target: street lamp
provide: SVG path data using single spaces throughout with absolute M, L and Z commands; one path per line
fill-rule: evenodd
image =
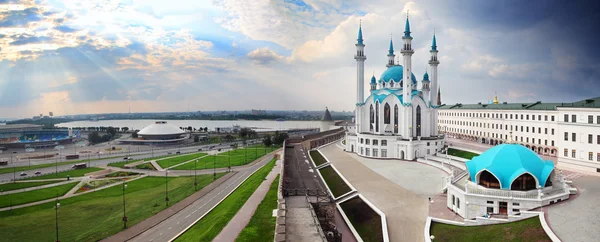
M 166 206 L 168 207 L 169 198 L 168 197 L 168 167 L 165 171 L 165 198 Z
M 197 189 L 197 184 L 198 186 L 196 172 L 197 171 L 196 169 L 198 160 L 197 158 L 194 162 L 194 181 L 195 179 L 194 186 L 196 191 Z
M 126 205 L 125 198 L 125 190 L 127 187 L 127 186 L 126 182 L 123 182 L 122 192 L 123 204 L 123 218 L 122 218 L 124 225 L 123 229 L 126 229 L 127 227 L 126 222 L 127 224 L 127 219 L 125 205 Z
M 55 226 L 56 232 L 56 240 L 54 241 L 59 242 L 60 242 L 59 238 L 58 223 L 58 210 L 60 206 L 60 204 L 58 200 L 58 199 L 56 200 L 57 202 L 55 206 L 55 212 L 56 216 L 55 214 L 56 228 Z
M 216 153 L 213 158 L 213 180 L 216 180 Z

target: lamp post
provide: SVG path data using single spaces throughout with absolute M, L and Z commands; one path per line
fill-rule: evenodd
M 60 242 L 59 238 L 59 234 L 58 215 L 58 210 L 60 206 L 59 200 L 57 198 L 55 208 L 55 220 L 56 240 L 54 241 L 59 242 Z
M 216 180 L 216 153 L 213 158 L 213 180 Z
M 126 229 L 127 227 L 127 219 L 125 205 L 126 205 L 125 198 L 125 190 L 127 187 L 127 186 L 126 182 L 123 182 L 122 192 L 123 204 L 123 217 L 122 219 L 124 224 L 123 229 Z
M 196 169 L 198 160 L 197 158 L 194 162 L 194 186 L 196 191 L 197 189 L 197 184 L 198 186 L 196 172 L 197 171 Z

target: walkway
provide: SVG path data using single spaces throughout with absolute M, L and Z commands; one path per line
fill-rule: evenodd
M 214 241 L 234 241 L 240 233 L 246 226 L 255 212 L 258 206 L 262 201 L 269 190 L 271 185 L 279 173 L 280 170 L 281 160 L 277 160 L 275 165 L 266 178 L 255 191 L 242 207 L 223 229 L 215 238 Z
M 3 195 L 9 194 L 18 193 L 36 190 L 58 186 L 62 185 L 76 181 L 80 181 L 83 180 L 83 177 L 75 177 L 68 181 L 63 178 L 60 179 L 62 182 L 53 183 L 40 186 L 32 187 L 2 192 Z M 33 182 L 45 181 L 49 181 L 47 180 L 36 180 Z M 24 183 L 22 182 L 16 182 L 19 183 Z
M 428 213 L 428 198 L 416 194 L 387 179 L 383 176 L 373 171 L 357 160 L 357 155 L 345 152 L 334 145 L 330 145 L 321 149 L 322 152 L 357 190 L 386 215 L 390 241 L 424 241 L 423 233 L 426 220 Z
M 320 228 L 318 223 L 315 223 L 315 220 L 310 210 L 308 201 L 307 201 L 305 196 L 290 196 L 286 198 L 286 241 L 303 242 L 311 242 L 324 241 L 318 231 Z

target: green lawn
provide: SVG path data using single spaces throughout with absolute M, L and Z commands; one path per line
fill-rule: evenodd
M 119 177 L 128 176 L 137 175 L 140 173 L 132 172 L 119 171 L 117 172 L 111 173 L 106 175 L 105 177 Z
M 153 170 L 156 170 L 156 168 L 150 163 L 145 163 L 141 164 L 134 167 L 138 169 Z
M 327 185 L 333 194 L 334 197 L 338 197 L 346 193 L 351 191 L 351 189 L 330 165 L 321 169 L 319 169 L 319 171 L 323 177 Z
M 210 212 L 179 237 L 176 241 L 212 241 L 221 231 L 233 217 L 262 182 L 270 171 L 273 169 L 276 159 L 272 159 L 271 161 L 261 168 L 251 176 L 231 194 Z M 263 240 L 272 240 L 272 236 L 267 238 L 263 238 Z
M 357 196 L 340 204 L 340 206 L 346 215 L 353 226 L 357 231 L 361 238 L 366 242 L 379 242 L 383 241 L 383 235 L 381 218 L 375 211 Z M 435 241 L 438 241 L 437 237 Z
M 448 154 L 454 156 L 464 158 L 469 160 L 476 156 L 478 156 L 480 155 L 472 152 L 470 152 L 451 148 L 448 149 Z
M 162 168 L 166 168 L 172 166 L 203 156 L 208 155 L 205 153 L 194 153 L 192 154 L 185 155 L 179 156 L 157 161 L 157 162 Z
M 125 165 L 137 162 L 141 160 L 143 160 L 144 159 L 140 159 L 136 160 L 122 161 L 110 163 L 109 162 L 108 166 L 120 168 L 124 168 Z
M 64 241 L 97 241 L 121 231 L 123 226 L 122 218 L 123 212 L 122 186 L 115 186 L 98 191 L 60 200 L 59 221 L 59 240 Z M 0 212 L 0 238 L 4 241 L 55 241 L 55 218 L 54 201 L 44 204 L 18 209 Z M 146 177 L 127 183 L 126 196 L 126 212 L 129 220 L 127 224 L 130 227 L 165 209 L 165 177 Z M 174 204 L 194 193 L 194 176 L 186 177 L 169 177 L 168 181 L 170 205 Z M 214 181 L 212 175 L 197 175 L 199 189 Z M 219 178 L 226 173 L 218 173 Z
M 277 209 L 277 196 L 279 181 L 279 174 L 272 183 L 267 193 L 262 201 L 257 208 L 248 224 L 237 237 L 236 241 L 246 241 L 251 242 L 256 241 L 260 241 L 273 237 L 275 229 L 276 217 L 272 216 L 273 209 Z
M 70 183 L 61 185 L 53 187 L 24 192 L 2 195 L 0 197 L 0 207 L 6 207 L 23 204 L 39 201 L 56 197 L 57 195 L 60 196 L 64 195 L 79 182 L 72 182 Z
M 66 180 L 67 175 L 71 177 L 71 178 L 75 177 L 79 177 L 83 176 L 88 173 L 98 171 L 103 169 L 101 168 L 93 167 L 90 167 L 86 168 L 69 170 L 61 172 L 56 173 L 37 176 L 33 177 L 26 178 L 23 180 L 41 180 L 48 179 L 65 178 Z
M 46 164 L 41 164 L 37 165 L 27 166 L 16 167 L 16 172 L 24 171 L 33 170 L 49 167 L 52 167 L 56 165 L 56 163 L 50 163 Z M 79 160 L 64 162 L 58 162 L 58 165 L 65 165 L 88 162 L 87 158 L 84 160 Z M 6 167 L 8 168 L 0 168 L 0 174 L 12 173 L 14 168 L 10 167 Z M 111 157 L 91 159 L 88 161 L 93 161 L 109 159 L 118 158 L 124 156 L 118 156 L 114 157 Z
M 316 166 L 318 166 L 327 162 L 323 156 L 317 151 L 315 150 L 313 150 L 309 152 L 309 153 Z
M 40 182 L 26 182 L 10 183 L 0 184 L 0 190 L 3 191 L 8 191 L 22 189 L 32 187 L 40 186 L 54 183 L 61 182 L 62 181 L 42 181 Z
M 121 179 L 103 179 L 101 180 L 92 180 L 87 182 L 76 191 L 76 193 L 79 193 L 91 190 L 96 189 L 113 184 L 122 181 Z
M 432 222 L 430 230 L 430 234 L 435 236 L 435 241 L 452 241 L 469 242 L 484 241 L 488 242 L 501 241 L 521 241 L 525 242 L 530 241 L 551 241 L 550 239 L 544 231 L 537 216 L 536 217 L 514 222 L 502 224 L 479 226 L 458 226 Z
M 266 154 L 263 149 L 237 149 L 239 150 L 224 152 L 226 153 L 218 154 L 215 159 L 214 155 L 204 157 L 199 160 L 196 165 L 196 170 L 209 169 L 213 169 L 213 163 L 215 168 L 224 168 L 230 165 L 233 167 L 238 166 L 244 165 L 250 163 Z M 194 170 L 194 162 L 190 162 L 173 168 L 171 169 L 175 170 Z

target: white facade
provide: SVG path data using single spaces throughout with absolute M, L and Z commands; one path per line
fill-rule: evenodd
M 381 76 L 378 82 L 373 75 L 370 84 L 370 95 L 364 100 L 364 63 L 366 59 L 362 34 L 362 28 L 359 28 L 359 34 L 355 59 L 357 63 L 357 100 L 355 114 L 355 129 L 348 132 L 346 140 L 346 150 L 362 156 L 378 158 L 391 158 L 412 160 L 430 154 L 436 154 L 444 145 L 443 137 L 438 136 L 437 125 L 437 95 L 430 95 L 430 86 L 437 86 L 437 49 L 434 36 L 429 64 L 435 73 L 430 81 L 428 73 L 424 75 L 421 84 L 421 89 L 417 89 L 418 85 L 415 77 L 411 70 L 413 49 L 412 48 L 409 23 L 407 19 L 401 52 L 403 56 L 403 65 L 394 62 L 394 55 L 393 45 L 391 41 L 388 56 L 387 70 Z
M 574 103 L 553 103 L 545 104 L 540 102 L 527 104 L 486 104 L 446 105 L 440 108 L 438 124 L 439 130 L 448 136 L 492 145 L 501 144 L 510 139 L 511 133 L 513 141 L 527 147 L 539 154 L 556 157 L 558 162 L 557 167 L 567 169 L 590 172 L 598 172 L 600 168 L 600 109 L 596 107 L 590 108 L 576 106 L 585 101 Z M 600 103 L 600 98 L 590 99 Z M 576 119 L 573 123 L 573 114 Z M 564 119 L 566 114 L 569 119 Z

